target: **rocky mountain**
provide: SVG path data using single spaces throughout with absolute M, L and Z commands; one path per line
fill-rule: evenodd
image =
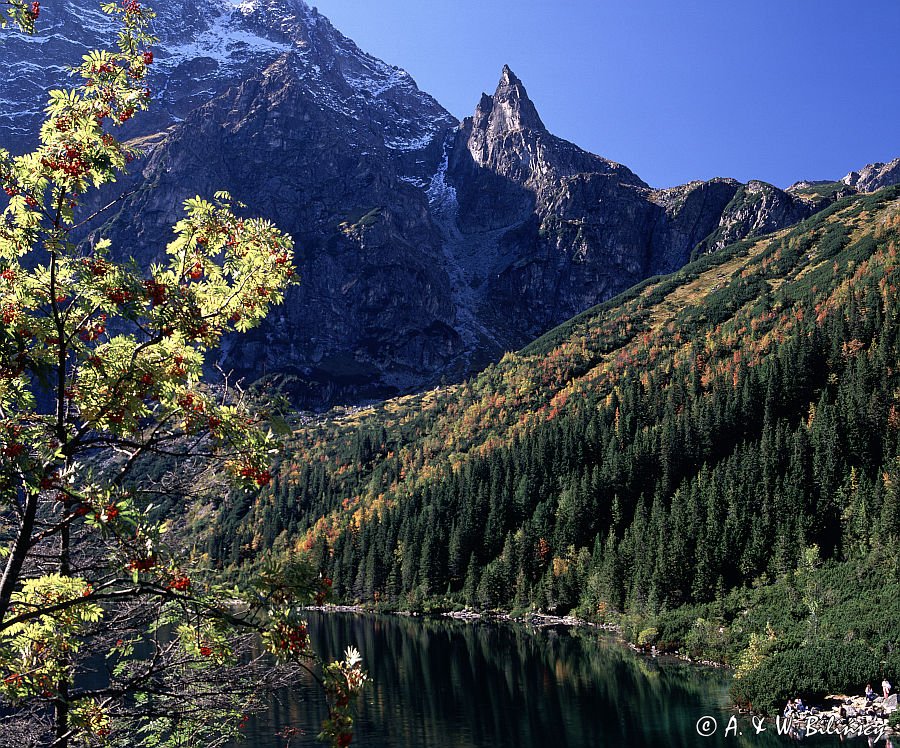
M 297 404 L 312 406 L 380 397 L 473 372 L 567 318 L 647 277 L 680 267 L 696 252 L 715 251 L 730 242 L 793 224 L 837 199 L 819 189 L 780 190 L 764 183 L 717 179 L 655 191 L 626 167 L 587 152 L 547 131 L 523 84 L 507 66 L 493 95 L 483 94 L 472 116 L 459 123 L 403 71 L 366 54 L 302 0 L 174 0 L 158 6 L 157 106 L 127 133 L 146 146 L 148 154 L 118 190 L 139 188 L 101 228 L 124 250 L 147 260 L 161 251 L 183 199 L 223 189 L 296 236 L 302 282 L 263 327 L 224 346 L 222 364 L 251 378 L 282 373 Z M 69 0 L 47 5 L 38 37 L 11 36 L 0 50 L 0 143 L 16 152 L 32 144 L 46 89 L 65 84 L 64 69 L 90 47 L 110 43 L 111 28 L 92 0 Z M 840 189 L 865 191 L 883 183 L 897 170 L 877 165 L 863 170 Z
M 858 171 L 852 171 L 840 181 L 860 192 L 872 192 L 887 186 L 891 186 L 900 183 L 900 157 L 888 163 L 876 163 L 867 165 Z

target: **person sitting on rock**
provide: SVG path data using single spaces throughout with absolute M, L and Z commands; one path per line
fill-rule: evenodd
M 789 699 L 783 711 L 783 715 L 786 717 L 792 716 L 795 712 L 795 705 L 793 699 Z
M 881 684 L 883 691 L 883 697 L 886 701 L 888 699 L 892 686 L 885 676 Z
M 807 706 L 805 705 L 800 697 L 795 700 L 795 707 L 798 714 L 804 714 L 807 710 Z
M 865 696 L 867 703 L 871 704 L 877 697 L 877 696 L 872 688 L 871 684 L 867 684 L 865 688 Z

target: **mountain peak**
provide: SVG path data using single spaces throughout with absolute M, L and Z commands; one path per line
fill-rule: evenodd
M 490 122 L 496 130 L 510 132 L 526 130 L 546 131 L 546 129 L 522 82 L 508 66 L 504 65 L 499 83 L 493 96 L 483 96 L 477 107 L 481 114 L 490 114 Z
M 502 69 L 500 85 L 510 85 L 517 84 L 521 85 L 521 81 L 515 74 L 507 64 L 505 64 Z

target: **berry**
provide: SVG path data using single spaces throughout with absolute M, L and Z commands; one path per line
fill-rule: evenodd
M 167 586 L 170 589 L 178 591 L 185 591 L 189 589 L 191 583 L 189 577 L 182 574 L 180 574 L 173 577 L 170 581 Z
M 156 560 L 154 556 L 149 556 L 151 557 L 140 559 L 132 559 L 127 566 L 128 569 L 134 571 L 147 571 L 156 566 Z
M 3 450 L 3 454 L 8 457 L 14 458 L 19 456 L 23 454 L 26 450 L 25 445 L 18 443 L 9 443 Z
M 162 304 L 166 301 L 167 291 L 165 286 L 153 280 L 148 280 L 144 282 L 146 295 L 148 296 L 153 305 L 158 305 Z

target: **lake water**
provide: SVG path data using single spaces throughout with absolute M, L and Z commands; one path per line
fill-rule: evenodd
M 742 747 L 765 748 L 790 745 L 792 741 L 776 734 L 775 724 L 767 723 L 765 733 L 757 735 L 748 717 L 738 715 L 740 735 L 724 735 L 731 714 L 727 706 L 728 672 L 692 666 L 673 660 L 642 658 L 609 637 L 589 629 L 535 629 L 513 624 L 468 623 L 449 620 L 311 612 L 308 620 L 313 641 L 321 652 L 338 656 L 349 643 L 359 648 L 372 679 L 358 703 L 355 745 L 371 748 L 557 748 Z M 286 726 L 307 731 L 291 741 L 290 748 L 320 746 L 315 737 L 325 706 L 317 689 L 307 688 L 290 694 L 247 725 L 245 747 L 284 748 L 285 741 L 274 734 Z M 696 724 L 704 715 L 716 718 L 719 728 L 711 738 L 698 735 Z M 804 745 L 838 745 L 837 738 L 804 740 Z

